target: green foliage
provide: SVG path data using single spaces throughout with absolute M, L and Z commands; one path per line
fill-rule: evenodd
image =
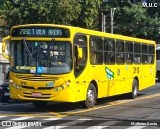
M 16 3 L 10 0 L 6 0 L 5 5 L 4 5 L 6 9 L 5 12 L 5 18 L 9 26 L 17 25 L 20 24 L 45 23 L 49 23 L 64 24 L 69 25 L 71 21 L 78 18 L 79 15 L 81 10 L 80 5 L 79 3 L 74 1 L 74 0 L 32 0 L 26 0 L 20 1 L 22 0 L 17 0 Z M 74 12 L 73 10 L 74 8 Z
M 78 21 L 77 27 L 78 26 L 90 29 L 98 29 L 99 19 L 99 12 L 100 6 L 102 2 L 101 0 L 83 0 L 81 3 L 82 7 L 81 5 L 82 8 L 81 13 L 78 19 L 79 23 Z

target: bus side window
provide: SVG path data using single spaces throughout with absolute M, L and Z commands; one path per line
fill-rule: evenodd
M 103 64 L 103 49 L 102 38 L 101 37 L 97 37 L 93 36 L 93 38 L 91 35 L 90 42 L 90 63 L 93 64 Z
M 134 43 L 134 64 L 140 64 L 141 62 L 141 43 Z
M 125 47 L 124 41 L 117 40 L 116 43 L 116 63 L 119 64 L 124 64 L 125 62 L 125 52 L 124 47 L 125 49 L 124 45 Z
M 90 55 L 90 60 L 91 64 L 96 64 L 96 55 L 93 51 Z
M 115 64 L 115 41 L 113 39 L 109 39 L 105 38 L 104 41 L 104 60 L 105 64 Z
M 126 45 L 126 64 L 132 64 L 133 62 L 133 42 L 128 42 L 127 40 Z

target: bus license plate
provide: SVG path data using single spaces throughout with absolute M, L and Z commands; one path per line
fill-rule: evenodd
M 35 92 L 34 93 L 33 91 L 32 96 L 36 96 L 37 97 L 41 96 L 41 93 Z

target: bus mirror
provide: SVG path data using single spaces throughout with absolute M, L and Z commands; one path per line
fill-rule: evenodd
M 2 52 L 4 53 L 6 49 L 6 44 L 5 40 L 9 40 L 10 38 L 10 36 L 8 36 L 4 38 L 2 42 Z
M 81 48 L 78 46 L 77 45 L 78 50 L 77 48 L 78 52 L 78 57 L 79 59 L 82 58 L 83 54 L 82 56 L 82 48 Z

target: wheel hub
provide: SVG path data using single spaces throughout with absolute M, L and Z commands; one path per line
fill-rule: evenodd
M 94 96 L 94 92 L 92 90 L 88 90 L 87 98 L 88 102 L 92 103 L 93 102 L 95 97 Z

